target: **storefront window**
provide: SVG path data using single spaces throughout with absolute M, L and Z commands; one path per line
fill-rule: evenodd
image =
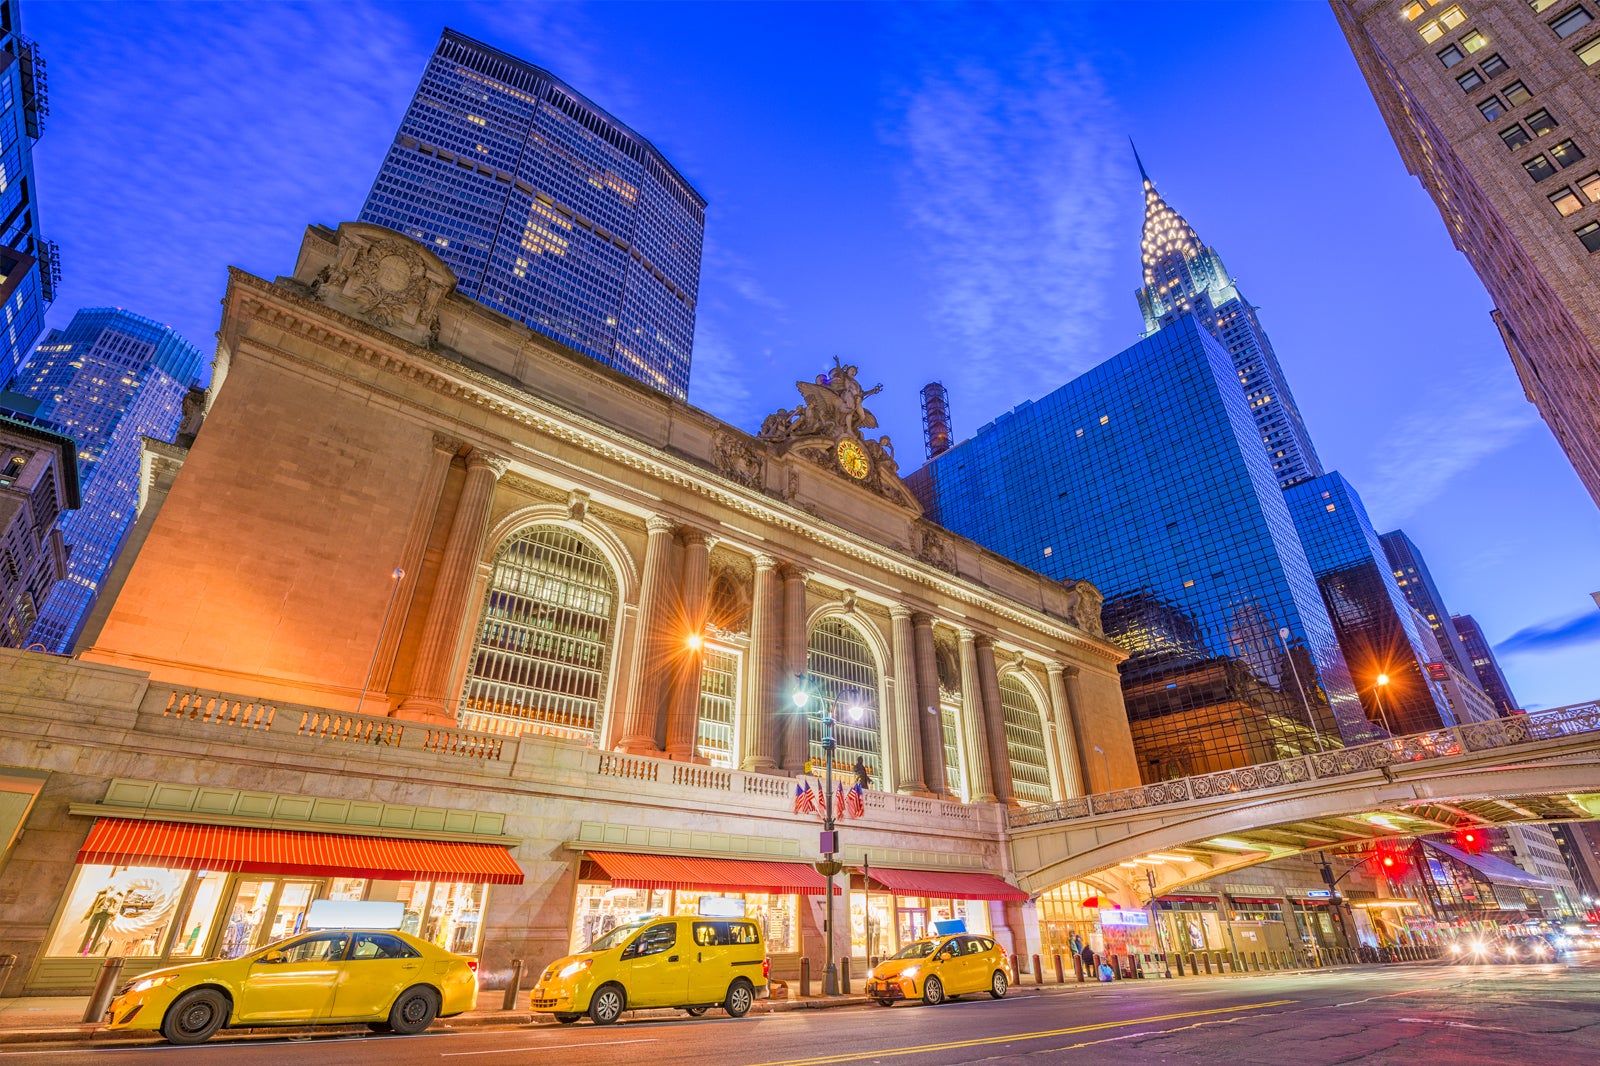
M 587 950 L 594 940 L 615 928 L 643 917 L 698 914 L 700 897 L 708 895 L 743 901 L 747 918 L 755 922 L 762 934 L 769 955 L 799 952 L 799 896 L 758 893 L 733 893 L 710 890 L 648 890 L 617 888 L 601 883 L 579 883 L 569 949 L 575 953 Z
M 894 939 L 895 901 L 893 895 L 855 891 L 850 898 L 850 918 L 852 954 L 858 956 L 885 958 L 897 951 Z
M 233 903 L 225 924 L 218 954 L 223 958 L 235 958 L 249 951 L 256 943 L 275 885 L 273 881 L 241 879 L 236 886 Z
M 146 957 L 160 955 L 166 933 L 188 877 L 188 871 L 159 868 L 93 865 L 77 867 L 49 953 L 56 956 L 101 956 Z
M 1166 943 L 1174 950 L 1187 952 L 1192 951 L 1223 950 L 1226 943 L 1217 900 L 1161 900 L 1158 913 Z
M 364 901 L 368 880 L 360 878 L 336 878 L 330 880 L 325 898 L 334 900 L 355 901 Z
M 485 886 L 480 884 L 439 882 L 435 885 L 428 908 L 428 920 L 424 927 L 422 936 L 446 950 L 462 954 L 472 954 L 476 949 L 482 918 L 482 906 Z
M 192 901 L 171 948 L 171 955 L 175 957 L 198 958 L 204 955 L 219 908 L 228 877 L 225 873 L 200 871 L 196 876 L 198 882 L 193 889 Z
M 1059 953 L 1065 956 L 1071 951 L 1071 938 L 1074 933 L 1094 950 L 1100 951 L 1103 942 L 1100 936 L 1098 909 L 1083 907 L 1084 901 L 1100 895 L 1100 890 L 1084 882 L 1072 881 L 1040 896 L 1037 903 L 1043 945 L 1050 956 Z

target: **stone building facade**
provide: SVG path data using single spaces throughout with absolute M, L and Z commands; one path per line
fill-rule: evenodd
M 491 975 L 516 957 L 540 965 L 632 910 L 691 909 L 704 894 L 735 894 L 768 925 L 777 973 L 822 953 L 816 815 L 801 809 L 818 784 L 824 713 L 836 719 L 838 777 L 866 781 L 860 817 L 846 822 L 839 935 L 854 955 L 882 954 L 941 916 L 965 916 L 1022 951 L 1039 936 L 1031 902 L 1007 882 L 1003 806 L 1081 795 L 1088 751 L 1114 787 L 1138 782 L 1116 669 L 1125 654 L 1100 635 L 1096 589 L 1035 574 L 929 523 L 904 487 L 851 366 L 831 367 L 753 436 L 608 369 L 455 292 L 453 275 L 429 250 L 379 226 L 310 227 L 293 275 L 270 282 L 236 270 L 229 285 L 207 418 L 185 456 L 165 464 L 158 509 L 141 517 L 139 551 L 77 660 L 15 654 L 0 664 L 0 790 L 11 797 L 0 897 L 9 917 L 0 946 L 21 956 L 8 991 L 85 988 L 101 954 L 124 953 L 132 970 L 202 953 L 228 953 L 296 927 L 311 896 L 399 899 L 422 934 L 482 957 Z
M 76 446 L 72 439 L 43 421 L 0 408 L 0 647 L 24 647 L 28 642 L 28 635 L 48 596 L 67 571 L 68 551 L 55 520 L 61 512 L 77 508 L 81 503 Z
M 1536 405 L 1593 497 L 1600 503 L 1600 268 L 1600 21 L 1594 0 L 1509 2 L 1417 0 L 1332 0 L 1332 8 L 1409 170 L 1432 196 L 1454 241 L 1477 272 L 1496 304 L 1493 316 L 1530 402 Z

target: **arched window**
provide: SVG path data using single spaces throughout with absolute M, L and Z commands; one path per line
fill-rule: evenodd
M 587 740 L 594 736 L 603 703 L 615 625 L 616 583 L 610 567 L 598 550 L 580 535 L 560 527 L 541 526 L 524 529 L 507 540 L 496 553 L 493 572 L 472 651 L 460 716 L 463 726 L 503 733 L 537 732 Z
M 707 607 L 707 623 L 713 630 L 728 633 L 748 633 L 750 617 L 750 595 L 747 584 L 728 572 L 721 572 L 716 575 L 710 590 Z
M 1050 783 L 1042 719 L 1037 703 L 1028 688 L 1014 676 L 1008 675 L 1000 679 L 999 686 L 1007 747 L 1015 797 L 1022 802 L 1043 803 L 1053 801 L 1053 792 Z
M 849 769 L 861 756 L 877 787 L 883 786 L 881 750 L 878 670 L 868 644 L 853 623 L 830 617 L 818 623 L 809 635 L 807 668 L 814 692 L 822 700 L 822 706 L 811 706 L 815 714 L 831 714 L 835 720 L 835 766 Z M 823 761 L 824 724 L 814 717 L 808 721 L 809 757 L 820 765 Z

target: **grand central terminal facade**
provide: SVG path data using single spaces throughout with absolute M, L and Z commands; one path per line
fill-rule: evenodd
M 1139 783 L 1116 670 L 1125 655 L 1100 633 L 1098 592 L 1086 582 L 1053 582 L 929 523 L 899 478 L 891 440 L 878 434 L 856 367 L 835 361 L 752 434 L 604 367 L 455 292 L 454 275 L 426 248 L 379 226 L 309 227 L 292 275 L 272 280 L 232 272 L 203 424 L 188 447 L 148 444 L 139 520 L 73 658 L 0 650 L 0 951 L 19 956 L 1 995 L 87 990 L 104 956 L 125 956 L 129 976 L 169 960 L 235 954 L 300 928 L 315 898 L 399 900 L 409 929 L 502 973 L 513 958 L 538 966 L 639 913 L 694 913 L 708 898 L 735 899 L 763 925 L 778 976 L 823 955 L 824 900 L 815 812 L 831 717 L 836 780 L 864 784 L 857 817 L 844 821 L 835 943 L 858 958 L 886 954 L 942 917 L 963 917 L 1022 956 L 1040 948 L 1039 909 L 1009 876 L 1005 810 Z

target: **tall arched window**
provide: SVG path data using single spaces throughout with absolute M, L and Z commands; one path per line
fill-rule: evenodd
M 496 553 L 493 572 L 472 651 L 460 716 L 463 726 L 503 733 L 537 732 L 582 739 L 593 738 L 600 717 L 614 635 L 616 584 L 611 568 L 597 549 L 582 536 L 561 527 L 541 526 L 524 529 L 507 540 Z
M 818 623 L 809 635 L 807 670 L 816 695 L 822 700 L 822 707 L 812 706 L 812 712 L 831 714 L 835 720 L 835 764 L 849 769 L 860 756 L 878 787 L 884 785 L 880 733 L 879 674 L 872 652 L 857 627 L 843 619 L 829 618 Z M 824 724 L 814 717 L 808 721 L 809 757 L 820 764 L 823 760 Z
M 1000 678 L 999 687 L 1014 795 L 1022 802 L 1047 803 L 1054 798 L 1050 783 L 1042 719 L 1037 703 L 1027 686 L 1012 675 Z

